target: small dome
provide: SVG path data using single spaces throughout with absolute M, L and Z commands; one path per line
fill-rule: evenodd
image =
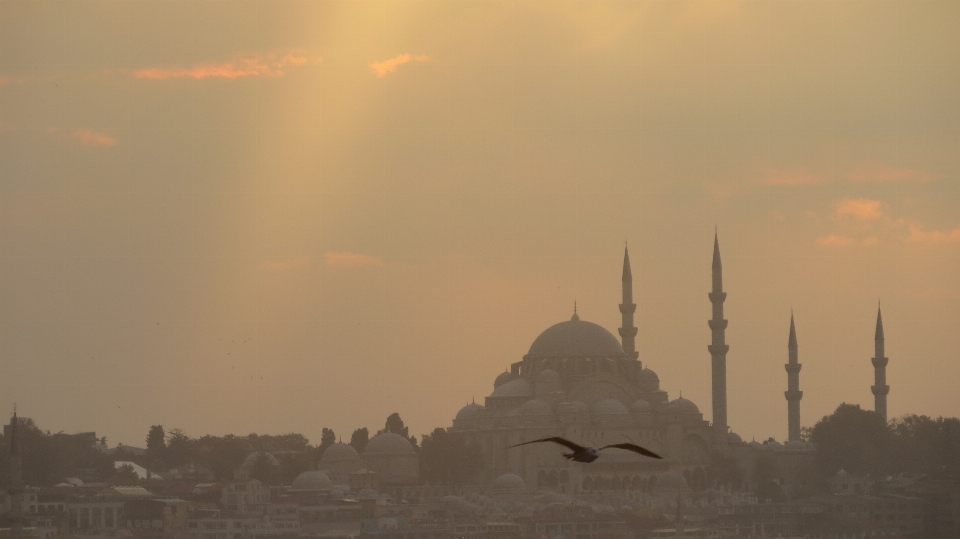
M 493 397 L 528 397 L 533 396 L 533 389 L 531 385 L 526 379 L 518 378 L 502 385 L 496 388 L 490 396 Z
M 359 458 L 358 453 L 354 447 L 349 444 L 338 442 L 325 449 L 321 459 L 325 462 L 337 462 L 343 460 L 353 460 Z
M 756 441 L 757 440 L 753 440 L 747 444 L 749 446 L 755 449 L 759 449 L 763 447 L 761 443 Z
M 415 455 L 416 453 L 409 440 L 397 434 L 388 432 L 379 434 L 371 438 L 364 449 L 364 455 Z
M 279 461 L 271 454 L 267 452 L 253 452 L 248 455 L 243 462 L 241 466 L 242 469 L 251 469 L 258 458 L 258 455 L 264 455 L 267 459 L 268 463 L 272 466 L 279 467 L 280 465 Z
M 517 376 L 512 373 L 508 372 L 504 372 L 496 377 L 494 384 L 494 388 L 498 387 L 517 378 Z
M 671 470 L 657 475 L 656 488 L 664 490 L 670 490 L 685 489 L 688 487 L 686 480 L 682 474 L 676 471 Z
M 333 484 L 327 475 L 318 471 L 307 471 L 298 475 L 293 481 L 291 487 L 291 491 L 305 492 L 328 491 L 333 488 Z
M 551 415 L 551 408 L 549 404 L 539 399 L 533 399 L 524 403 L 518 410 L 518 415 Z
M 649 402 L 642 399 L 639 399 L 632 403 L 630 408 L 632 412 L 637 413 L 644 413 L 652 411 L 652 407 Z
M 461 408 L 459 412 L 455 415 L 457 420 L 468 420 L 475 419 L 481 411 L 485 409 L 481 404 L 471 403 Z
M 496 478 L 493 483 L 493 488 L 499 490 L 522 490 L 525 488 L 525 484 L 522 478 L 514 474 L 507 473 Z
M 783 450 L 783 445 L 775 440 L 771 440 L 766 442 L 762 445 L 763 449 L 768 450 Z
M 743 441 L 741 437 L 737 434 L 733 432 L 729 432 L 728 435 L 728 441 L 734 443 L 742 443 Z
M 652 370 L 648 368 L 643 368 L 638 375 L 638 380 L 649 381 L 658 381 L 659 383 L 659 378 L 657 374 Z
M 621 344 L 609 331 L 594 323 L 573 319 L 552 326 L 541 333 L 532 344 L 527 355 L 545 357 L 623 357 L 624 353 Z
M 536 378 L 536 382 L 560 382 L 561 380 L 560 375 L 556 371 L 549 369 L 545 369 L 538 374 Z
M 698 408 L 692 401 L 679 397 L 669 403 L 669 412 L 685 414 L 700 414 L 700 410 Z
M 628 414 L 628 411 L 625 405 L 620 401 L 613 399 L 605 399 L 596 403 L 593 408 L 594 413 L 600 415 L 611 415 Z

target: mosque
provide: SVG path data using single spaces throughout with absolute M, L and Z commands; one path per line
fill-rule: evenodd
M 567 494 L 585 490 L 674 488 L 680 485 L 659 484 L 667 481 L 702 488 L 706 481 L 706 465 L 713 449 L 730 441 L 742 441 L 726 428 L 725 332 L 727 321 L 723 319 L 722 272 L 718 242 L 715 237 L 713 267 L 713 291 L 709 296 L 713 304 L 711 356 L 713 372 L 713 424 L 707 421 L 696 404 L 682 397 L 671 400 L 660 386 L 659 376 L 638 359 L 630 261 L 626 248 L 623 261 L 620 341 L 600 325 L 580 319 L 575 311 L 571 319 L 549 327 L 535 339 L 526 355 L 494 380 L 492 393 L 481 403 L 469 403 L 456 414 L 451 431 L 462 433 L 470 443 L 481 447 L 485 465 L 483 483 L 522 482 L 527 487 L 550 487 Z M 665 456 L 663 461 L 620 450 L 605 450 L 597 461 L 588 465 L 566 461 L 554 444 L 535 444 L 504 450 L 511 445 L 549 436 L 560 436 L 595 447 L 620 442 L 634 442 Z

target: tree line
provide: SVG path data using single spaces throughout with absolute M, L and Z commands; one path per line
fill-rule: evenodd
M 290 484 L 296 476 L 305 471 L 317 469 L 324 452 L 339 439 L 331 428 L 322 428 L 320 442 L 313 446 L 303 434 L 262 435 L 258 434 L 190 437 L 180 429 L 165 430 L 162 425 L 151 425 L 145 439 L 146 452 L 120 446 L 109 455 L 97 447 L 97 443 L 106 441 L 40 430 L 30 418 L 19 418 L 24 481 L 30 485 L 40 486 L 57 484 L 66 478 L 87 475 L 112 484 L 136 484 L 139 480 L 131 467 L 118 470 L 114 468 L 114 461 L 130 461 L 156 473 L 186 466 L 207 469 L 219 481 L 231 480 L 248 456 L 257 453 L 250 471 L 251 476 L 272 484 Z M 397 412 L 387 417 L 383 428 L 375 434 L 390 432 L 407 438 L 419 456 L 422 481 L 433 484 L 458 484 L 473 481 L 484 467 L 479 448 L 471 446 L 457 433 L 438 428 L 416 440 Z M 358 453 L 362 453 L 371 437 L 366 426 L 352 431 L 349 443 Z M 0 451 L 0 482 L 6 485 L 9 478 L 9 451 Z M 267 453 L 277 460 L 278 466 L 274 465 Z

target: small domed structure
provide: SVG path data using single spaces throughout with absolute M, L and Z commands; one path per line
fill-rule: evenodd
M 290 489 L 291 492 L 313 492 L 330 491 L 333 487 L 333 483 L 326 474 L 318 471 L 307 471 L 300 474 L 294 479 Z
M 415 455 L 416 453 L 409 440 L 404 437 L 394 433 L 387 432 L 378 434 L 369 440 L 363 452 L 364 456 L 369 455 Z
M 481 411 L 485 409 L 483 405 L 475 403 L 468 404 L 461 408 L 457 414 L 455 419 L 459 421 L 468 421 L 476 418 Z
M 517 376 L 510 372 L 503 372 L 495 378 L 494 387 L 495 389 L 500 386 L 517 378 Z
M 539 399 L 532 399 L 521 405 L 518 411 L 518 415 L 533 415 L 542 416 L 551 414 L 551 408 L 549 404 Z
M 503 474 L 496 478 L 493 483 L 493 487 L 495 490 L 506 491 L 519 491 L 525 489 L 525 484 L 522 478 L 515 474 L 507 473 L 508 474 Z
M 782 450 L 784 446 L 779 442 L 772 439 L 762 444 L 763 449 L 768 450 Z
M 660 381 L 658 375 L 652 370 L 648 368 L 643 368 L 637 375 L 637 382 L 640 387 L 641 391 L 647 392 L 659 390 Z
M 747 445 L 751 447 L 751 448 L 758 449 L 762 448 L 762 444 L 754 439 L 750 442 Z
M 594 404 L 593 409 L 594 413 L 598 415 L 614 415 L 627 414 L 629 413 L 625 405 L 618 400 L 612 399 L 605 399 Z
M 686 414 L 699 414 L 701 413 L 697 406 L 693 402 L 682 397 L 680 397 L 668 403 L 668 411 L 673 413 Z
M 732 443 L 742 443 L 743 441 L 741 437 L 737 434 L 732 431 L 728 433 L 728 441 Z
M 533 396 L 533 388 L 529 381 L 523 378 L 519 378 L 503 384 L 496 388 L 490 396 L 491 398 L 506 397 L 529 397 Z
M 652 407 L 649 402 L 642 399 L 638 399 L 632 403 L 630 408 L 632 412 L 637 413 L 647 413 L 653 411 Z
M 269 452 L 253 452 L 246 457 L 241 466 L 241 469 L 247 470 L 251 469 L 259 457 L 257 455 L 263 455 L 271 467 L 279 467 L 280 465 L 279 461 Z

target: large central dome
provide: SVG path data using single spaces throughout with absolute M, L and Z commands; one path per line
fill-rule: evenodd
M 559 323 L 547 329 L 540 334 L 530 347 L 528 355 L 543 357 L 621 357 L 625 355 L 621 344 L 610 332 L 598 325 L 590 322 L 582 321 L 575 315 L 572 320 Z

